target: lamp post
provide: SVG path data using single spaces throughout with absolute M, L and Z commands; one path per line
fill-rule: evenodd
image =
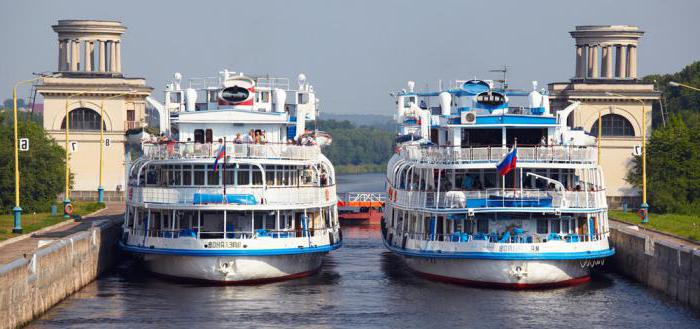
M 99 172 L 98 195 L 98 203 L 104 203 L 104 189 L 102 185 L 103 175 L 103 163 L 104 141 L 104 100 L 116 98 L 133 93 L 133 91 L 128 91 L 130 92 L 125 92 L 115 95 L 108 97 L 102 99 L 100 105 L 100 141 L 99 164 Z
M 69 133 L 70 127 L 69 104 L 70 99 L 74 97 L 80 96 L 87 93 L 102 90 L 100 89 L 92 89 L 69 95 L 66 99 L 65 106 L 65 190 L 64 194 L 65 194 L 63 203 L 64 209 L 64 218 L 70 218 L 70 215 L 67 208 L 71 205 L 70 194 L 70 179 L 69 150 Z
M 643 100 L 637 97 L 629 96 L 608 92 L 606 92 L 607 95 L 620 97 L 632 99 L 641 103 L 642 109 L 642 147 L 641 151 L 642 155 L 642 202 L 640 206 L 640 210 L 642 210 L 643 214 L 642 223 L 645 224 L 649 222 L 648 215 L 648 210 L 649 206 L 647 202 L 647 195 L 646 172 L 646 121 L 645 104 Z
M 17 89 L 19 85 L 30 83 L 43 78 L 41 77 L 20 81 L 15 84 L 13 88 L 13 114 L 14 136 L 14 160 L 15 182 L 15 206 L 13 209 L 14 224 L 12 232 L 20 235 L 23 231 L 21 224 L 21 215 L 22 209 L 20 205 L 20 183 L 19 160 L 18 130 L 17 109 Z
M 682 87 L 696 91 L 700 91 L 700 88 L 695 87 L 688 85 L 672 81 L 671 80 L 668 84 L 673 87 Z

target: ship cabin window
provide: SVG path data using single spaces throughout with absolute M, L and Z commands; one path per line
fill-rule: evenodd
M 477 102 L 487 105 L 495 106 L 498 105 L 505 103 L 505 96 L 501 94 L 493 92 L 489 93 L 490 92 L 486 92 L 479 94 L 476 98 Z
M 202 129 L 195 129 L 194 134 L 194 139 L 195 143 L 198 143 L 203 144 L 205 140 L 204 134 L 204 130 Z
M 517 138 L 518 145 L 526 146 L 530 146 L 541 145 L 544 137 L 545 145 L 548 139 L 547 132 L 546 128 L 530 128 L 526 129 L 518 128 L 510 128 L 506 130 L 506 142 L 508 146 L 512 146 Z
M 256 94 L 256 98 L 257 96 L 256 102 L 261 103 L 269 103 L 270 101 L 270 92 L 268 91 L 261 91 L 257 93 Z
M 250 165 L 244 164 L 239 165 L 239 166 L 237 170 L 238 184 L 239 186 L 243 186 L 250 185 Z
M 219 175 L 221 171 L 219 170 L 214 171 L 213 168 L 208 168 L 207 173 L 207 185 L 212 186 L 216 186 L 220 185 Z
M 308 93 L 299 92 L 297 95 L 297 104 L 307 104 L 309 101 L 309 97 Z
M 193 185 L 197 186 L 201 186 L 205 185 L 205 178 L 206 166 L 204 165 L 193 165 Z
M 406 96 L 408 97 L 404 97 L 404 102 L 403 106 L 406 107 L 410 107 L 410 105 L 411 103 L 416 104 L 417 100 L 416 96 Z
M 537 221 L 537 229 L 536 229 L 538 234 L 544 234 L 548 233 L 548 220 L 544 219 L 540 219 L 538 220 Z
M 182 96 L 181 92 L 177 91 L 173 92 L 170 92 L 170 103 L 181 103 Z
M 182 165 L 182 185 L 186 186 L 190 185 L 193 185 L 192 180 L 192 165 Z
M 217 103 L 218 101 L 218 90 L 209 90 L 207 96 L 208 94 L 208 102 L 211 103 Z
M 476 129 L 466 128 L 462 130 L 462 139 L 461 143 L 462 147 L 476 147 L 497 146 L 501 146 L 502 142 L 502 133 L 501 129 Z
M 489 220 L 487 219 L 478 219 L 477 222 L 477 232 L 480 233 L 488 234 L 489 232 Z
M 561 221 L 561 233 L 565 234 L 569 234 L 570 232 L 570 227 L 571 227 L 569 218 L 562 218 Z
M 212 143 L 213 141 L 213 133 L 212 129 L 206 129 L 205 134 L 205 139 L 206 143 Z
M 560 221 L 558 220 L 550 220 L 550 232 L 553 233 L 559 233 L 561 232 L 560 227 Z

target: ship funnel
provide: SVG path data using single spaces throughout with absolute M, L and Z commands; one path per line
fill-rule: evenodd
M 285 112 L 286 92 L 285 90 L 279 88 L 275 88 L 273 91 L 274 107 L 274 111 L 277 112 Z
M 185 90 L 185 111 L 188 112 L 194 112 L 197 100 L 197 92 L 194 88 L 189 88 Z
M 448 92 L 441 92 L 439 95 L 440 102 L 441 112 L 442 115 L 446 116 L 451 114 L 451 103 L 452 97 L 450 93 Z

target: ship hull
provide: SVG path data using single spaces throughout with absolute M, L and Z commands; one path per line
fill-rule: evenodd
M 582 267 L 579 260 L 495 260 L 473 259 L 444 259 L 403 256 L 408 267 L 427 278 L 441 281 L 478 286 L 519 289 L 546 288 L 579 284 L 590 280 L 590 268 Z
M 263 283 L 298 278 L 312 274 L 320 268 L 322 260 L 323 253 L 310 253 L 306 254 L 259 256 L 191 256 L 147 254 L 142 256 L 147 270 L 162 276 L 184 279 L 231 284 L 244 284 Z

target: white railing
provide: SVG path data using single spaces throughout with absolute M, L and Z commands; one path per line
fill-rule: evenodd
M 406 160 L 424 163 L 447 164 L 472 163 L 499 163 L 510 149 L 502 147 L 480 147 L 472 148 L 450 147 L 422 147 L 414 145 L 404 145 L 400 151 L 400 155 Z M 597 160 L 597 149 L 592 147 L 564 146 L 535 146 L 531 147 L 519 146 L 517 149 L 517 162 L 561 163 L 595 163 Z
M 498 189 L 489 189 L 476 191 L 457 191 L 435 192 L 400 190 L 395 190 L 391 196 L 393 202 L 401 206 L 413 208 L 444 209 L 452 209 L 509 207 L 520 208 L 607 208 L 607 203 L 604 191 L 547 191 L 530 189 L 526 190 Z
M 385 202 L 387 196 L 385 192 L 347 192 L 345 193 L 338 193 L 339 199 L 346 202 Z
M 427 232 L 417 233 L 419 232 L 410 232 L 402 233 L 402 231 L 397 231 L 396 236 L 405 236 L 410 239 L 417 240 L 451 242 L 461 242 L 465 243 L 475 241 L 486 241 L 490 243 L 511 244 L 522 244 L 545 243 L 549 241 L 560 241 L 572 243 L 600 241 L 608 238 L 610 232 L 592 234 L 562 233 L 539 234 L 533 233 L 528 233 L 504 237 L 504 234 L 488 233 L 490 234 L 481 233 L 471 234 L 459 232 L 448 234 L 434 234 Z
M 322 203 L 336 200 L 335 191 L 335 186 L 328 186 L 326 187 L 269 187 L 264 189 L 263 187 L 227 187 L 226 195 L 253 195 L 257 204 L 270 205 L 316 205 Z M 149 187 L 129 187 L 127 194 L 127 201 L 134 203 L 186 204 L 194 204 L 194 200 L 195 194 L 222 195 L 224 190 L 220 187 L 212 188 L 171 188 Z
M 317 158 L 321 154 L 319 145 L 304 146 L 278 143 L 256 144 L 236 144 L 232 142 L 226 142 L 226 153 L 229 157 L 238 158 L 280 159 L 291 160 L 312 160 Z M 223 143 L 216 142 L 212 143 L 176 142 L 166 142 L 155 144 L 149 143 L 143 144 L 143 148 L 144 152 L 143 157 L 149 159 L 184 159 L 211 158 L 217 155 Z

